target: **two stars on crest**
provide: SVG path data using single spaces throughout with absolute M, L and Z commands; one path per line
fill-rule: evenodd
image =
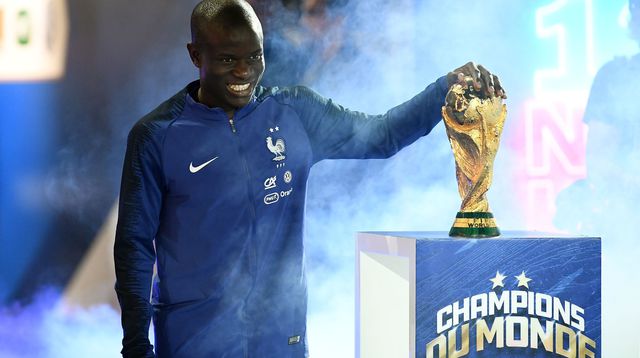
M 497 271 L 495 277 L 489 280 L 493 283 L 493 285 L 492 289 L 495 289 L 497 287 L 504 287 L 504 283 L 503 280 L 508 276 L 505 276 L 498 271 Z M 524 271 L 519 275 L 518 276 L 514 276 L 518 281 L 518 287 L 524 287 L 528 289 L 529 288 L 528 283 L 531 279 L 527 277 L 526 276 Z

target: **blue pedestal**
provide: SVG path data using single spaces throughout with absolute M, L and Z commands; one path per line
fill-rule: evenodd
M 601 250 L 600 239 L 592 237 L 570 237 L 527 232 L 507 232 L 498 238 L 484 239 L 470 239 L 450 238 L 446 232 L 358 233 L 357 256 L 357 307 L 356 342 L 357 356 L 365 358 L 393 357 L 600 357 Z

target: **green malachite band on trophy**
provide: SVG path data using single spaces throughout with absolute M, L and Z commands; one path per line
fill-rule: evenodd
M 456 216 L 456 218 L 473 218 L 471 219 L 482 218 L 493 219 L 494 217 L 492 213 L 490 212 L 458 212 Z
M 500 232 L 498 228 L 492 213 L 488 212 L 458 212 L 453 225 L 449 233 L 450 236 L 475 238 L 482 237 L 492 237 L 499 236 Z

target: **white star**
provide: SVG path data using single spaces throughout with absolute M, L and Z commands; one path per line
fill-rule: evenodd
M 279 127 L 277 125 L 275 128 L 275 131 L 279 131 Z
M 496 276 L 493 278 L 489 280 L 494 283 L 493 284 L 492 290 L 499 286 L 502 287 L 504 287 L 503 279 L 507 277 L 503 275 L 498 271 L 496 272 Z
M 519 275 L 514 277 L 518 280 L 518 287 L 523 286 L 527 288 L 528 290 L 528 282 L 532 280 L 528 278 L 527 278 L 524 271 L 521 271 L 523 272 Z
M 274 131 L 274 129 L 273 128 L 269 128 L 269 130 L 272 134 Z

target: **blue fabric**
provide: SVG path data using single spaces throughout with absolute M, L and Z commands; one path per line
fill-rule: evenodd
M 430 131 L 441 119 L 441 109 L 447 89 L 446 80 L 443 76 L 414 98 L 382 115 L 374 116 L 348 110 L 304 87 L 278 88 L 258 88 L 254 100 L 234 113 L 233 124 L 221 109 L 209 108 L 192 100 L 199 82 L 193 82 L 139 121 L 130 132 L 124 165 L 114 254 L 117 279 L 116 290 L 121 307 L 124 334 L 122 354 L 126 357 L 154 357 L 153 348 L 147 338 L 149 322 L 153 316 L 157 357 L 303 357 L 307 356 L 306 331 L 307 292 L 303 256 L 303 219 L 308 173 L 313 164 L 326 158 L 387 158 Z M 153 265 L 157 258 L 157 273 L 153 285 L 153 298 L 150 304 Z

